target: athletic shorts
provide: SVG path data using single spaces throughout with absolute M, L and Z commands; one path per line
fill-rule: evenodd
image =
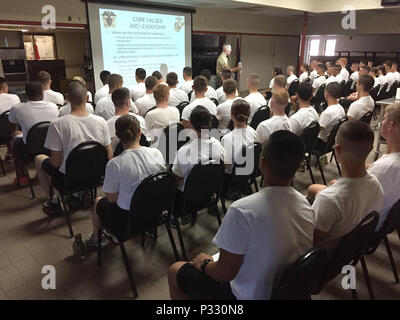
M 103 197 L 98 203 L 96 209 L 97 214 L 99 217 L 102 226 L 106 229 L 110 231 L 121 240 L 126 236 L 129 221 L 130 211 L 125 210 L 120 208 L 116 203 L 110 203 L 107 198 Z

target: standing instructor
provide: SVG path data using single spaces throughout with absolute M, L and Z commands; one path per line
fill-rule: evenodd
M 216 66 L 217 82 L 216 86 L 217 88 L 221 86 L 222 84 L 222 80 L 221 76 L 223 68 L 224 69 L 228 69 L 233 73 L 242 71 L 241 70 L 241 66 L 233 68 L 230 68 L 229 65 L 228 57 L 231 53 L 232 49 L 230 44 L 225 44 L 224 43 L 222 52 L 218 58 Z

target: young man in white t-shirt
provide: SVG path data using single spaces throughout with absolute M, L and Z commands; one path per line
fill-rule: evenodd
M 217 109 L 215 104 L 210 99 L 206 97 L 206 93 L 208 90 L 207 83 L 207 79 L 203 76 L 198 76 L 194 79 L 193 86 L 194 94 L 192 94 L 194 101 L 192 102 L 183 109 L 182 115 L 182 119 L 181 124 L 186 128 L 190 128 L 190 117 L 191 113 L 194 109 L 196 107 L 200 105 L 206 108 L 212 115 L 217 116 Z
M 70 113 L 71 111 L 71 107 L 70 103 L 66 102 L 64 106 L 59 109 L 59 117 L 63 116 Z M 89 90 L 87 93 L 87 98 L 86 109 L 88 113 L 94 114 L 94 110 L 92 104 L 89 102 L 92 101 L 91 97 L 91 93 Z M 71 80 L 76 80 L 81 82 L 85 87 L 86 85 L 86 81 L 80 76 L 76 76 Z
M 351 70 L 352 72 L 350 76 L 350 80 L 352 80 L 352 83 L 351 88 L 352 90 L 355 86 L 359 78 L 359 66 L 358 62 L 353 62 L 351 66 Z
M 130 112 L 130 107 L 132 102 L 131 97 L 130 91 L 126 88 L 119 88 L 114 91 L 112 95 L 112 100 L 115 106 L 115 115 L 107 121 L 107 125 L 108 125 L 113 152 L 115 152 L 116 147 L 120 141 L 116 135 L 115 128 L 115 124 L 118 119 L 123 115 L 130 114 L 134 116 L 138 119 L 140 126 L 141 131 L 146 137 L 146 124 L 144 118 L 139 115 L 134 114 Z
M 94 99 L 94 103 L 97 104 L 100 99 L 107 96 L 109 92 L 109 90 L 108 81 L 111 74 L 109 71 L 108 71 L 105 70 L 100 73 L 100 78 L 103 84 L 103 87 L 98 90 L 95 94 Z
M 237 85 L 235 80 L 231 79 L 223 81 L 223 89 L 226 96 L 226 101 L 221 104 L 220 103 L 217 107 L 217 118 L 219 121 L 219 129 L 227 129 L 231 120 L 231 107 L 233 102 L 238 99 L 236 96 Z
M 283 74 L 282 69 L 278 67 L 274 67 L 272 73 L 272 78 L 269 83 L 268 87 L 266 89 L 263 93 L 264 96 L 265 94 L 265 98 L 269 100 L 266 94 L 270 92 L 273 92 L 274 88 L 274 80 L 276 76 L 281 75 Z M 286 83 L 286 79 L 285 77 L 285 81 Z
M 290 85 L 294 80 L 298 79 L 296 75 L 294 73 L 295 69 L 293 65 L 289 65 L 287 68 L 287 76 L 288 74 L 287 81 L 287 85 L 288 89 Z
M 207 90 L 205 93 L 205 97 L 206 97 L 210 99 L 212 98 L 218 100 L 218 97 L 216 91 L 213 87 L 210 86 L 211 77 L 212 75 L 210 71 L 211 70 L 205 69 L 201 71 L 200 75 L 206 78 L 207 82 Z M 193 102 L 195 99 L 195 95 L 192 93 L 190 102 Z
M 180 88 L 180 89 L 184 91 L 188 94 L 192 91 L 193 83 L 192 75 L 193 71 L 191 67 L 185 67 L 183 70 L 183 78 L 185 81 Z
M 319 116 L 315 109 L 310 105 L 310 101 L 312 97 L 312 92 L 313 90 L 311 85 L 307 83 L 301 83 L 298 88 L 296 94 L 296 98 L 298 102 L 299 106 L 299 110 L 290 117 L 291 128 L 292 132 L 299 136 L 307 126 L 308 126 L 314 121 L 319 121 Z
M 310 65 L 310 67 L 311 71 L 309 76 L 312 82 L 313 82 L 318 75 L 318 71 L 317 69 L 319 64 L 318 64 L 317 60 L 311 60 Z
M 339 64 L 341 68 L 340 73 L 342 75 L 343 79 L 345 82 L 349 81 L 349 76 L 350 76 L 348 71 L 346 67 L 347 67 L 347 59 L 345 58 L 340 58 L 339 60 Z
M 146 76 L 146 70 L 142 68 L 137 68 L 135 72 L 135 77 L 137 84 L 132 88 L 130 92 L 132 100 L 135 102 L 140 98 L 144 96 L 146 92 L 145 82 Z
M 315 212 L 316 218 L 316 229 L 314 235 L 314 247 L 334 247 L 342 237 L 355 228 L 362 220 L 366 216 L 373 211 L 381 211 L 383 203 L 383 191 L 380 183 L 376 177 L 366 171 L 365 160 L 373 148 L 374 138 L 374 132 L 370 126 L 360 121 L 348 121 L 341 125 L 336 138 L 335 151 L 336 157 L 342 168 L 342 175 L 338 180 L 331 183 L 329 187 L 321 185 L 313 185 L 309 187 L 309 196 L 316 195 L 312 206 Z
M 325 76 L 325 71 L 326 73 L 327 69 L 326 65 L 322 64 L 319 64 L 317 67 L 317 76 L 315 76 L 312 84 L 313 90 L 313 94 L 315 94 L 317 92 L 321 85 L 326 84 L 327 80 Z
M 152 73 L 152 77 L 153 75 L 157 80 L 157 84 L 162 84 L 167 86 L 167 83 L 164 81 L 163 76 L 160 71 L 155 71 Z
M 393 72 L 395 81 L 396 81 L 400 82 L 400 73 L 398 71 L 398 63 L 394 61 L 393 60 L 392 65 L 391 72 Z
M 63 95 L 61 93 L 51 90 L 51 86 L 52 82 L 51 76 L 48 72 L 44 71 L 40 71 L 36 76 L 36 81 L 37 81 L 42 85 L 44 97 L 44 101 L 50 102 L 54 103 L 59 106 L 63 106 L 65 102 Z
M 247 80 L 247 84 L 249 92 L 249 95 L 244 98 L 249 104 L 250 106 L 250 116 L 247 123 L 251 123 L 253 117 L 255 113 L 261 106 L 265 106 L 266 104 L 266 100 L 265 98 L 258 90 L 260 83 L 260 77 L 257 73 L 253 73 L 248 76 Z
M 106 196 L 96 198 L 91 214 L 93 229 L 86 240 L 86 244 L 90 247 L 97 247 L 98 231 L 101 226 L 105 227 L 121 237 L 125 236 L 131 214 L 130 209 L 132 197 L 142 181 L 146 178 L 151 175 L 165 170 L 165 165 L 163 157 L 160 151 L 154 148 L 141 147 L 140 142 L 141 132 L 139 123 L 136 117 L 131 115 L 123 115 L 115 122 L 116 130 L 116 134 L 124 146 L 124 150 L 119 156 L 112 159 L 108 162 L 106 169 L 104 183 L 102 189 Z M 107 240 L 102 237 L 101 246 L 107 245 Z
M 270 300 L 273 287 L 281 275 L 284 269 L 313 246 L 312 242 L 315 222 L 314 213 L 304 196 L 290 186 L 292 179 L 304 156 L 304 145 L 298 137 L 289 131 L 278 131 L 273 133 L 268 141 L 264 146 L 260 163 L 260 169 L 264 178 L 264 188 L 254 194 L 234 202 L 230 207 L 213 241 L 220 252 L 218 261 L 214 261 L 212 257 L 203 252 L 189 263 L 185 261 L 174 263 L 169 270 L 168 278 L 171 299 L 226 300 Z
M 143 117 L 144 117 L 148 110 L 155 107 L 156 106 L 156 102 L 154 98 L 153 91 L 154 88 L 157 84 L 157 78 L 153 76 L 150 76 L 146 78 L 145 83 L 146 91 L 145 95 L 137 100 L 135 104 L 138 110 L 139 115 Z
M 383 66 L 385 67 L 386 73 L 385 77 L 388 84 L 387 92 L 388 91 L 389 91 L 392 85 L 396 79 L 396 78 L 393 72 L 392 71 L 392 61 L 388 60 L 387 60 L 383 62 Z
M 348 118 L 351 120 L 358 120 L 362 118 L 365 114 L 373 110 L 375 105 L 374 101 L 370 95 L 370 91 L 371 91 L 374 85 L 374 79 L 369 75 L 360 75 L 359 79 L 356 85 L 357 95 L 357 100 L 352 103 L 351 104 L 347 113 Z
M 341 75 L 341 71 L 342 69 L 340 65 L 335 65 L 334 68 L 334 73 L 335 77 L 334 81 L 338 82 L 340 85 L 344 80 L 345 82 L 345 80 L 342 74 Z
M 275 89 L 270 101 L 270 105 L 271 111 L 273 116 L 269 119 L 264 121 L 259 124 L 256 130 L 258 138 L 260 143 L 263 144 L 268 140 L 271 134 L 277 131 L 282 130 L 287 130 L 291 131 L 291 124 L 289 119 L 285 113 L 285 108 L 286 108 L 289 95 L 286 89 Z
M 84 142 L 91 141 L 96 141 L 105 146 L 109 160 L 113 155 L 107 122 L 102 118 L 98 116 L 90 114 L 86 111 L 86 105 L 87 89 L 83 84 L 78 81 L 71 81 L 67 88 L 67 98 L 71 105 L 71 113 L 52 121 L 50 125 L 44 146 L 51 151 L 51 156 L 43 155 L 37 155 L 35 158 L 35 163 L 39 179 L 43 188 L 48 196 L 48 200 L 44 203 L 43 212 L 48 213 L 53 212 L 56 208 L 57 202 L 56 198 L 50 199 L 50 186 L 51 182 L 50 177 L 55 185 L 64 185 L 66 170 L 65 165 L 69 154 L 75 147 Z
M 180 103 L 185 102 L 189 102 L 189 100 L 188 96 L 186 92 L 182 90 L 177 88 L 177 84 L 179 83 L 178 79 L 178 75 L 174 72 L 171 72 L 167 74 L 167 83 L 169 87 L 169 98 L 168 105 L 172 107 L 177 107 Z
M 376 176 L 382 185 L 384 196 L 383 209 L 382 207 L 380 219 L 377 230 L 382 226 L 390 210 L 395 203 L 400 200 L 400 118 L 400 103 L 395 103 L 386 107 L 384 118 L 381 128 L 381 135 L 386 139 L 387 147 L 387 153 L 371 165 L 369 167 L 368 172 Z
M 227 100 L 226 94 L 225 93 L 223 89 L 223 85 L 216 90 L 218 103 L 221 104 Z M 221 78 L 222 82 L 232 79 L 232 72 L 228 69 L 222 69 L 221 76 Z M 235 96 L 237 97 L 239 96 L 238 92 L 236 89 Z

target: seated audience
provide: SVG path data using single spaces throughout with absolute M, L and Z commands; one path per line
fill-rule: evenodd
M 383 207 L 380 213 L 381 213 L 380 221 L 377 228 L 380 228 L 385 220 L 391 208 L 400 198 L 399 189 L 400 191 L 400 103 L 394 103 L 386 108 L 383 123 L 382 121 L 381 133 L 382 137 L 386 139 L 387 147 L 387 153 L 375 162 L 369 167 L 368 172 L 376 176 L 381 184 L 383 189 L 384 196 Z
M 336 76 L 335 69 L 332 65 L 328 65 L 330 66 L 327 66 L 326 81 L 326 85 L 332 82 L 335 82 L 336 80 Z
M 379 73 L 378 68 L 374 67 L 372 67 L 370 72 L 369 74 L 372 78 L 373 76 L 374 82 L 374 86 L 373 86 L 374 88 L 379 85 L 380 85 Z
M 348 118 L 351 120 L 358 120 L 362 118 L 366 113 L 370 111 L 372 112 L 374 108 L 375 103 L 371 96 L 370 97 L 370 92 L 374 85 L 374 79 L 369 75 L 360 75 L 359 80 L 356 85 L 357 95 L 357 100 L 352 103 L 351 104 L 347 113 Z
M 219 121 L 219 129 L 224 129 L 228 128 L 229 124 L 232 119 L 231 118 L 231 107 L 233 102 L 238 99 L 236 96 L 237 85 L 235 80 L 231 79 L 223 81 L 223 89 L 226 96 L 226 101 L 221 104 L 220 103 L 217 107 L 217 117 Z
M 56 105 L 60 106 L 64 105 L 65 101 L 63 96 L 61 93 L 51 90 L 51 86 L 52 82 L 51 76 L 48 72 L 44 71 L 41 71 L 37 74 L 36 79 L 41 85 L 43 89 L 44 98 L 43 100 L 47 102 L 51 102 L 56 104 Z
M 287 68 L 287 74 L 288 76 L 286 80 L 287 84 L 287 87 L 289 87 L 292 82 L 297 79 L 298 79 L 296 75 L 294 73 L 295 69 L 294 66 L 290 65 Z
M 0 77 L 0 115 L 7 111 L 8 111 L 12 108 L 11 107 L 20 103 L 21 103 L 20 99 L 17 95 L 13 94 L 9 94 L 9 90 L 8 83 L 6 79 L 2 77 Z
M 269 92 L 273 91 L 274 87 L 274 78 L 279 75 L 282 75 L 283 73 L 281 68 L 275 67 L 274 67 L 272 71 L 272 78 L 265 92 Z M 285 79 L 286 81 L 286 78 Z
M 67 100 L 66 103 L 63 107 L 62 106 L 59 110 L 59 117 L 63 116 L 67 114 L 71 113 L 71 105 Z M 90 91 L 88 91 L 87 94 L 87 98 L 86 109 L 88 113 L 94 114 L 94 110 L 92 105 L 93 104 L 89 103 L 91 95 Z M 83 78 L 79 76 L 75 76 L 72 80 L 75 80 L 80 82 L 85 86 L 86 86 L 86 82 Z
M 155 71 L 152 73 L 152 77 L 153 75 L 157 80 L 157 84 L 161 84 L 166 85 L 168 84 L 163 80 L 161 72 L 157 71 Z
M 146 70 L 142 68 L 137 68 L 135 72 L 135 78 L 137 83 L 130 91 L 131 97 L 134 102 L 136 102 L 139 98 L 143 97 L 146 93 L 145 78 L 146 80 Z
M 216 90 L 217 98 L 217 99 L 219 103 L 220 104 L 226 101 L 227 99 L 226 94 L 225 94 L 223 89 L 223 85 L 222 85 Z M 221 76 L 222 82 L 232 79 L 232 72 L 228 69 L 222 69 L 222 70 Z M 238 95 L 237 90 L 235 93 L 237 97 Z
M 205 69 L 201 71 L 200 75 L 204 77 L 206 77 L 205 78 L 207 82 L 207 90 L 205 93 L 205 97 L 209 98 L 209 99 L 213 98 L 217 100 L 218 100 L 217 94 L 215 90 L 210 84 L 212 74 L 211 74 L 210 70 L 206 69 Z M 192 93 L 190 102 L 193 102 L 195 98 L 195 97 Z
M 303 129 L 310 125 L 314 121 L 319 121 L 319 116 L 315 109 L 310 105 L 310 101 L 312 97 L 312 85 L 305 83 L 301 83 L 298 88 L 296 93 L 296 97 L 298 101 L 299 106 L 299 110 L 290 117 L 291 128 L 293 133 L 299 135 L 302 133 Z
M 285 110 L 289 96 L 287 90 L 283 89 L 275 89 L 270 102 L 270 106 L 272 114 L 271 118 L 264 121 L 259 124 L 256 130 L 258 138 L 260 143 L 264 144 L 269 138 L 271 134 L 277 131 L 282 130 L 287 130 L 291 131 L 291 123 L 289 119 L 285 113 Z
M 275 76 L 274 83 L 274 91 L 280 89 L 285 89 L 287 91 L 286 85 L 287 85 L 285 76 L 281 75 L 280 75 L 276 77 Z M 269 99 L 268 103 L 268 107 L 271 107 L 271 99 Z M 288 104 L 290 103 L 290 99 L 288 99 Z
M 124 146 L 124 150 L 119 156 L 112 159 L 108 162 L 106 169 L 104 183 L 102 189 L 105 194 L 105 197 L 98 197 L 95 201 L 91 215 L 92 218 L 93 230 L 87 238 L 86 243 L 89 247 L 97 247 L 98 231 L 99 227 L 103 226 L 117 234 L 125 235 L 129 221 L 131 200 L 133 195 L 140 184 L 145 178 L 151 175 L 165 170 L 164 160 L 160 151 L 154 148 L 141 147 L 139 142 L 141 135 L 140 124 L 136 117 L 129 115 L 123 115 L 115 122 L 116 134 Z M 102 237 L 101 246 L 107 245 L 106 237 Z
M 105 70 L 100 73 L 100 78 L 104 86 L 95 93 L 94 102 L 97 106 L 98 101 L 102 98 L 107 96 L 109 92 L 109 88 L 108 84 L 109 78 L 111 74 L 109 71 L 105 71 Z
M 373 148 L 374 138 L 374 132 L 370 126 L 360 121 L 349 121 L 341 125 L 336 138 L 335 153 L 336 157 L 342 168 L 342 176 L 328 187 L 320 185 L 313 185 L 309 187 L 309 196 L 316 195 L 312 206 L 314 210 L 316 218 L 316 229 L 314 235 L 314 246 L 319 247 L 332 247 L 336 245 L 340 238 L 355 228 L 361 221 L 364 217 L 373 211 L 380 211 L 383 203 L 383 193 L 382 188 L 377 178 L 366 171 L 365 160 Z
M 335 79 L 334 81 L 339 83 L 340 84 L 343 82 L 341 81 L 345 81 L 345 80 L 341 72 L 342 68 L 340 65 L 335 65 L 334 68 Z
M 359 66 L 358 62 L 353 62 L 351 66 L 351 70 L 352 72 L 350 76 L 350 80 L 352 81 L 351 89 L 353 90 L 359 78 Z
M 299 77 L 299 81 L 300 83 L 304 82 L 308 79 L 309 79 L 310 68 L 308 64 L 302 64 L 300 68 L 301 75 Z
M 157 78 L 153 76 L 150 76 L 146 78 L 145 83 L 146 91 L 145 95 L 138 99 L 135 104 L 138 110 L 139 115 L 143 117 L 147 112 L 150 109 L 156 106 L 156 102 L 154 98 L 153 91 L 154 88 L 157 84 Z
M 321 85 L 326 84 L 327 80 L 325 76 L 325 73 L 327 69 L 325 64 L 319 64 L 317 67 L 317 74 L 314 78 L 314 80 L 312 84 L 313 89 L 313 93 L 316 93 L 320 87 Z
M 392 63 L 392 67 L 391 71 L 393 72 L 395 81 L 396 81 L 400 82 L 400 73 L 398 71 L 398 63 L 394 61 Z
M 180 89 L 184 91 L 188 94 L 192 91 L 193 83 L 192 75 L 193 71 L 191 67 L 185 67 L 183 70 L 183 78 L 185 81 L 180 88 Z
M 318 75 L 317 68 L 319 64 L 316 60 L 311 60 L 310 65 L 310 69 L 311 71 L 309 76 L 312 82 L 313 82 Z
M 13 150 L 17 174 L 19 178 L 19 181 L 14 180 L 20 185 L 28 185 L 28 179 L 25 174 L 24 163 L 31 161 L 26 145 L 26 139 L 29 131 L 32 127 L 40 122 L 47 121 L 52 121 L 58 117 L 58 109 L 57 105 L 51 102 L 43 101 L 44 97 L 43 88 L 39 82 L 28 82 L 25 87 L 25 92 L 29 100 L 28 102 L 17 104 L 11 107 L 8 119 L 12 124 L 18 124 L 22 131 L 22 133 L 18 131 L 14 133 L 15 138 L 12 142 L 12 148 Z
M 392 71 L 392 61 L 388 60 L 386 60 L 383 64 L 384 68 L 385 66 L 386 73 L 385 77 L 388 84 L 387 92 L 388 91 L 389 91 L 392 85 L 396 79 L 394 74 Z
M 189 102 L 189 99 L 187 93 L 183 90 L 177 88 L 178 80 L 178 76 L 175 72 L 171 72 L 167 74 L 167 83 L 169 87 L 169 95 L 170 95 L 168 103 L 169 106 L 175 107 L 181 103 L 182 102 Z
M 265 98 L 258 90 L 260 83 L 260 77 L 257 73 L 253 73 L 248 76 L 247 80 L 247 84 L 249 92 L 249 96 L 248 94 L 244 99 L 245 100 L 249 103 L 250 107 L 250 115 L 248 119 L 248 123 L 250 124 L 255 113 L 261 106 L 265 106 L 266 102 Z
M 50 185 L 52 180 L 53 184 L 57 186 L 63 186 L 65 180 L 66 160 L 69 154 L 75 147 L 84 142 L 91 141 L 96 141 L 104 145 L 107 151 L 108 158 L 111 159 L 113 155 L 107 122 L 102 118 L 98 116 L 90 114 L 86 111 L 87 88 L 78 81 L 71 81 L 67 87 L 67 98 L 71 105 L 71 113 L 52 121 L 50 125 L 44 146 L 51 151 L 51 156 L 43 155 L 37 155 L 35 158 L 35 163 L 39 180 L 48 197 L 43 207 L 44 213 L 49 214 L 57 210 L 58 204 L 57 197 L 50 198 Z
M 378 65 L 377 67 L 378 69 L 379 79 L 381 86 L 384 86 L 387 82 L 386 74 L 386 70 L 384 66 L 382 65 Z
M 347 60 L 346 58 L 343 58 L 339 59 L 339 64 L 341 68 L 340 73 L 342 75 L 343 79 L 345 82 L 349 81 L 349 76 L 350 76 L 348 71 L 346 67 L 347 65 Z
M 260 169 L 264 177 L 264 188 L 258 192 L 235 202 L 231 205 L 213 241 L 220 252 L 218 261 L 213 261 L 212 256 L 202 253 L 189 263 L 185 261 L 175 263 L 170 267 L 168 277 L 171 299 L 176 300 L 184 299 L 233 300 L 261 300 L 270 299 L 274 284 L 284 269 L 313 246 L 312 242 L 315 220 L 314 213 L 304 197 L 289 185 L 304 156 L 304 146 L 300 139 L 292 133 L 287 131 L 279 131 L 272 134 L 270 138 L 263 148 L 262 157 L 260 161 Z
M 82 83 L 86 86 L 87 86 L 85 79 L 81 76 L 77 75 L 72 78 L 72 80 L 76 80 L 81 82 Z M 89 103 L 93 103 L 93 99 L 91 91 L 88 90 L 87 93 L 87 98 Z

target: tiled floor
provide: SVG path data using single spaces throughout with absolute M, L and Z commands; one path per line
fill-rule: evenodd
M 68 238 L 68 230 L 62 217 L 49 222 L 41 210 L 44 199 L 44 193 L 39 186 L 35 186 L 37 197 L 36 201 L 30 198 L 29 188 L 18 188 L 12 184 L 15 175 L 12 163 L 6 162 L 7 176 L 0 178 L 0 299 L 131 299 L 131 292 L 119 248 L 113 244 L 105 249 L 102 257 L 103 267 L 97 267 L 95 251 L 89 251 L 86 259 L 82 261 L 73 255 L 72 240 Z M 140 238 L 129 241 L 126 245 L 128 255 L 133 271 L 139 294 L 138 299 L 169 299 L 168 285 L 166 276 L 169 265 L 175 261 L 165 229 L 162 225 L 159 229 L 160 235 L 155 245 L 151 239 L 147 239 L 144 250 L 141 246 Z M 384 247 L 381 245 L 375 255 L 366 257 L 377 299 L 400 299 L 400 284 L 395 284 Z M 216 252 L 216 248 L 212 245 L 212 239 L 218 228 L 216 218 L 205 211 L 200 213 L 197 223 L 194 227 L 186 226 L 182 228 L 187 250 L 192 257 L 201 252 L 212 254 Z M 350 292 L 341 289 L 339 276 L 313 299 L 351 299 Z M 78 211 L 71 216 L 75 233 L 81 233 L 84 239 L 91 230 L 91 224 L 88 211 Z M 56 270 L 56 290 L 43 290 L 41 284 L 43 276 L 41 272 L 43 265 L 53 265 Z M 311 180 L 308 173 L 297 172 L 294 184 L 297 189 L 304 193 Z M 389 237 L 400 271 L 400 241 L 395 233 Z M 357 278 L 358 293 L 361 299 L 368 298 L 362 273 L 358 267 Z M 335 164 L 326 165 L 327 178 L 331 179 L 336 177 L 337 173 Z M 314 170 L 317 181 L 321 181 L 318 170 Z M 0 151 L 3 157 L 5 149 Z M 174 235 L 177 243 L 177 237 L 174 230 Z

